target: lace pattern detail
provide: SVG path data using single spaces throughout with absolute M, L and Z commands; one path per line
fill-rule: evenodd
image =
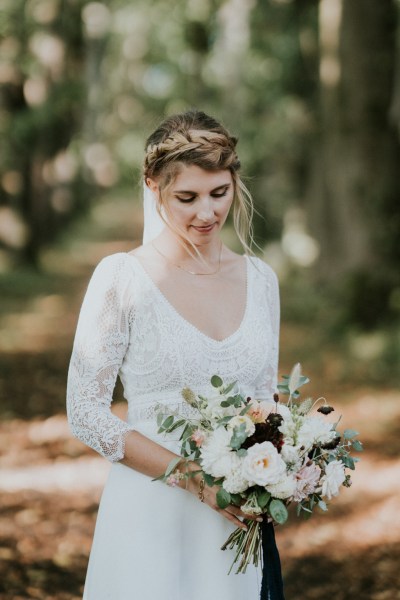
M 226 382 L 237 381 L 242 392 L 262 400 L 271 400 L 276 389 L 278 354 L 279 320 L 279 296 L 277 278 L 271 269 L 259 259 L 248 257 L 248 304 L 243 321 L 238 330 L 225 340 L 217 341 L 197 330 L 174 310 L 149 277 L 136 257 L 121 253 L 103 259 L 94 272 L 82 306 L 69 370 L 67 396 L 68 417 L 74 435 L 111 461 L 118 461 L 123 457 L 125 435 L 141 422 L 155 420 L 158 406 L 162 403 L 168 410 L 185 411 L 185 416 L 191 416 L 194 409 L 181 400 L 180 390 L 189 385 L 195 392 L 207 395 L 210 391 L 209 382 L 212 375 L 218 373 Z M 120 419 L 110 411 L 113 389 L 119 372 L 128 404 L 128 423 Z

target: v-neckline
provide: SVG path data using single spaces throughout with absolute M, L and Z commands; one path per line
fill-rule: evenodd
M 245 293 L 246 297 L 246 301 L 242 317 L 240 323 L 234 332 L 228 336 L 220 340 L 214 338 L 205 333 L 180 313 L 160 289 L 149 274 L 138 258 L 134 254 L 126 253 L 129 257 L 133 258 L 138 265 L 142 272 L 162 301 L 183 323 L 204 338 L 215 344 L 222 344 L 227 342 L 239 334 L 247 318 L 247 312 L 248 314 L 250 304 L 249 299 L 249 293 L 250 287 L 249 282 L 250 272 L 249 259 L 245 254 L 244 256 L 246 264 L 246 289 Z

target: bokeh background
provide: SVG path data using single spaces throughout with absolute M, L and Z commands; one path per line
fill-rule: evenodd
M 0 0 L 0 599 L 77 600 L 81 595 L 100 492 L 108 470 L 107 463 L 70 436 L 64 410 L 66 373 L 80 303 L 92 269 L 104 255 L 137 247 L 141 239 L 140 172 L 145 138 L 164 116 L 195 106 L 215 115 L 240 138 L 238 147 L 246 181 L 253 194 L 258 214 L 255 223 L 258 253 L 277 270 L 281 283 L 282 319 L 280 375 L 299 360 L 310 377 L 309 393 L 326 396 L 343 416 L 342 423 L 357 429 L 366 446 L 350 489 L 345 489 L 327 513 L 309 521 L 295 520 L 277 530 L 288 600 L 394 600 L 400 597 L 400 401 L 399 388 L 400 330 L 400 1 L 394 0 L 110 0 L 106 3 L 81 0 Z M 124 416 L 125 407 L 120 387 L 116 388 L 114 410 Z M 240 252 L 230 225 L 225 240 Z

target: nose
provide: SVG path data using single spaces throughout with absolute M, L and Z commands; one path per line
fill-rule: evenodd
M 208 197 L 201 199 L 198 212 L 197 215 L 198 219 L 205 222 L 209 222 L 213 217 L 214 216 L 214 212 L 212 203 L 212 199 Z

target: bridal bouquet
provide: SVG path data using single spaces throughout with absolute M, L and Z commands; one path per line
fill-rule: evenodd
M 357 438 L 358 433 L 350 428 L 341 433 L 337 429 L 338 421 L 333 421 L 327 416 L 335 410 L 322 398 L 300 400 L 299 388 L 310 380 L 301 373 L 301 367 L 298 363 L 278 387 L 280 393 L 289 397 L 283 403 L 277 394 L 269 401 L 261 401 L 241 394 L 234 382 L 226 385 L 217 374 L 211 378 L 211 393 L 206 397 L 198 395 L 188 388 L 182 390 L 182 397 L 193 409 L 194 418 L 177 414 L 165 414 L 161 408 L 157 415 L 159 431 L 169 434 L 175 431 L 180 432 L 181 456 L 174 459 L 160 478 L 173 486 L 180 478 L 193 476 L 193 472 L 177 470 L 177 465 L 183 461 L 191 461 L 197 463 L 207 486 L 218 486 L 217 503 L 222 510 L 230 504 L 239 506 L 245 514 L 261 516 L 266 520 L 270 519 L 282 525 L 288 518 L 288 504 L 297 504 L 297 514 L 310 515 L 317 506 L 326 512 L 327 502 L 339 493 L 341 486 L 349 487 L 352 481 L 348 470 L 354 470 L 357 459 L 351 455 L 352 451 L 362 451 L 362 444 Z M 237 572 L 244 572 L 251 561 L 257 566 L 261 556 L 261 523 L 248 519 L 246 531 L 238 527 L 232 534 L 221 549 L 236 548 L 234 564 L 238 562 Z

